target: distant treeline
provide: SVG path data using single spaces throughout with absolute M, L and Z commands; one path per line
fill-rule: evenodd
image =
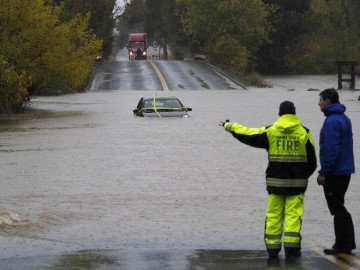
M 69 92 L 82 91 L 86 85 L 93 69 L 94 63 L 98 57 L 110 55 L 112 47 L 113 39 L 112 33 L 115 26 L 115 19 L 113 15 L 116 0 L 25 0 L 0 0 L 0 113 L 6 113 L 13 110 L 20 111 L 29 92 L 48 93 L 55 91 Z
M 127 33 L 128 29 L 147 32 L 151 38 L 163 47 L 165 53 L 168 46 L 171 50 L 171 57 L 180 58 L 189 53 L 198 53 L 210 56 L 214 63 L 228 67 L 233 71 L 240 74 L 251 72 L 257 72 L 261 74 L 320 74 L 336 72 L 335 60 L 360 60 L 360 0 L 354 0 L 208 0 L 132 0 L 126 2 L 124 12 L 118 26 L 121 33 Z
M 336 72 L 335 60 L 360 60 L 360 0 L 169 0 L 127 0 L 116 25 L 116 0 L 0 0 L 0 112 L 5 113 L 14 110 L 21 110 L 28 93 L 50 93 L 55 91 L 70 92 L 82 91 L 87 84 L 97 58 L 110 56 L 113 45 L 113 30 L 115 26 L 121 34 L 118 40 L 124 46 L 128 32 L 147 32 L 152 42 L 156 42 L 166 57 L 168 47 L 173 58 L 181 58 L 190 54 L 203 54 L 209 57 L 213 63 L 227 68 L 236 74 L 242 74 L 256 72 L 262 74 L 323 74 Z

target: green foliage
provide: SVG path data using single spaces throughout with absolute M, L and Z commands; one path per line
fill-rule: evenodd
M 49 62 L 49 66 L 52 76 L 50 79 L 48 74 L 43 74 L 43 81 L 49 81 L 48 85 L 56 84 L 59 85 L 63 84 L 75 89 L 80 90 L 85 86 L 91 73 L 95 58 L 98 55 L 101 48 L 102 42 L 95 37 L 95 35 L 88 31 L 88 26 L 89 16 L 84 16 L 77 15 L 69 21 L 62 24 L 62 46 L 58 46 L 51 51 L 47 52 L 46 58 Z
M 92 33 L 89 28 L 89 15 L 84 16 L 76 15 L 65 21 L 61 21 L 62 7 L 50 5 L 53 2 L 42 0 L 27 0 L 26 5 L 20 0 L 0 0 L 0 52 L 5 62 L 12 66 L 14 71 L 21 75 L 23 71 L 32 78 L 32 88 L 37 88 L 50 87 L 54 85 L 62 85 L 73 89 L 80 90 L 85 86 L 92 70 L 95 60 L 101 49 L 101 40 L 97 39 Z M 18 96 L 14 96 L 11 100 L 16 105 L 20 100 Z M 21 86 L 18 92 L 23 93 Z M 21 82 L 24 77 L 20 77 Z M 5 91 L 2 87 L 0 91 Z
M 218 1 L 207 0 L 133 0 L 127 2 L 124 13 L 129 25 L 137 24 L 143 25 L 150 38 L 165 46 L 169 44 L 172 53 L 180 58 L 185 51 L 210 55 L 213 62 L 222 66 L 228 65 L 234 71 L 240 73 L 257 71 L 263 74 L 274 74 L 325 73 L 336 72 L 335 60 L 360 60 L 360 17 L 358 13 L 360 9 L 360 1 L 356 0 L 225 0 Z
M 248 62 L 249 51 L 243 45 L 239 44 L 239 40 L 235 37 L 226 33 L 225 35 L 219 37 L 219 39 L 215 41 L 212 50 L 214 52 L 212 56 L 212 60 L 216 63 L 223 65 L 229 65 L 233 71 L 233 73 L 242 73 L 246 70 Z
M 75 0 L 65 0 L 61 1 L 57 0 L 53 2 L 59 6 L 60 6 L 63 1 L 64 5 L 64 9 L 62 11 L 62 21 L 66 21 L 78 14 L 85 15 L 90 15 L 88 23 L 93 32 L 98 38 L 102 40 L 102 54 L 104 58 L 110 55 L 112 51 L 113 41 L 113 28 L 115 27 L 115 23 L 114 8 L 116 4 L 116 0 Z
M 270 32 L 269 38 L 271 42 L 267 44 L 262 44 L 259 50 L 254 53 L 254 56 L 257 60 L 257 70 L 264 74 L 291 74 L 298 64 L 304 52 L 304 44 L 303 40 L 306 35 L 306 13 L 309 8 L 309 0 L 265 0 L 266 4 L 269 5 L 271 11 L 268 19 L 272 27 L 273 31 Z
M 251 73 L 240 77 L 241 82 L 242 82 L 247 86 L 253 86 L 263 88 L 271 88 L 272 86 L 272 85 L 262 79 L 262 77 L 257 73 Z
M 185 32 L 182 26 L 181 18 L 182 14 L 183 8 L 182 6 L 176 3 L 176 0 L 170 0 L 165 2 L 163 15 L 164 17 L 164 25 L 166 26 L 167 36 L 167 41 L 169 46 L 171 50 L 171 54 L 175 59 L 179 59 L 184 58 L 187 51 L 189 51 L 191 44 L 190 38 L 185 35 Z
M 307 15 L 310 29 L 309 34 L 306 38 L 305 52 L 297 70 L 298 73 L 313 73 L 317 74 L 326 73 L 333 73 L 337 72 L 335 62 L 337 60 L 360 60 L 360 18 L 358 12 L 360 8 L 360 2 L 355 0 L 330 1 L 320 0 L 312 0 L 310 9 Z
M 15 70 L 14 66 L 7 62 L 4 57 L 0 53 L 0 113 L 7 113 L 13 110 L 17 112 L 21 111 L 23 103 L 27 95 L 27 87 L 29 87 L 31 82 L 30 77 L 24 72 L 19 73 Z
M 169 36 L 175 36 L 175 33 L 171 33 L 171 31 L 177 30 L 173 28 L 173 22 L 175 22 L 177 18 L 173 16 L 173 9 L 175 5 L 175 0 L 145 0 L 146 8 L 146 12 L 144 30 L 149 36 L 152 41 L 156 41 L 159 46 L 159 49 L 163 48 L 164 52 L 164 58 L 168 60 L 168 46 Z
M 125 4 L 125 7 L 123 15 L 124 20 L 127 21 L 128 24 L 130 28 L 134 28 L 134 27 L 139 25 L 143 26 L 145 17 L 145 5 L 144 0 L 131 0 Z
M 261 44 L 266 43 L 270 27 L 267 21 L 268 12 L 268 7 L 260 0 L 242 0 L 244 1 L 228 0 L 219 1 L 205 0 L 196 1 L 188 0 L 178 0 L 178 4 L 183 6 L 185 10 L 182 20 L 185 32 L 197 46 L 200 51 L 210 53 L 215 62 L 223 63 L 226 62 L 232 67 L 240 71 L 244 71 L 248 64 L 251 52 L 257 49 Z

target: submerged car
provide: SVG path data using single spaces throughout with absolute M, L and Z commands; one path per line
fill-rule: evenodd
M 133 110 L 134 115 L 142 117 L 188 117 L 188 112 L 193 110 L 183 105 L 179 99 L 175 97 L 159 97 L 155 96 L 150 98 L 141 98 L 137 106 L 137 108 Z

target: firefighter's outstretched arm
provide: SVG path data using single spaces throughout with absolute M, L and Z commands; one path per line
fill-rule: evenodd
M 237 139 L 243 143 L 253 147 L 262 148 L 268 149 L 269 145 L 269 143 L 266 134 L 266 127 L 260 128 L 249 128 L 244 126 L 237 123 L 233 123 L 226 120 L 225 122 L 221 121 L 220 120 L 219 126 L 223 126 L 225 130 L 229 132 Z

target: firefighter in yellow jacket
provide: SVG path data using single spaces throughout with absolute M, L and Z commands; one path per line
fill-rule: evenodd
M 279 113 L 279 118 L 273 125 L 260 128 L 248 128 L 237 123 L 225 122 L 220 122 L 224 129 L 229 132 L 239 141 L 252 147 L 263 148 L 267 150 L 269 163 L 266 172 L 266 183 L 268 194 L 268 205 L 266 213 L 266 219 L 264 239 L 268 253 L 269 258 L 277 258 L 283 243 L 286 257 L 296 257 L 301 256 L 301 236 L 300 232 L 302 223 L 304 193 L 307 189 L 308 179 L 316 169 L 317 164 L 313 138 L 311 132 L 307 128 L 302 126 L 299 119 L 296 115 L 295 105 L 289 101 L 285 101 L 280 104 Z

